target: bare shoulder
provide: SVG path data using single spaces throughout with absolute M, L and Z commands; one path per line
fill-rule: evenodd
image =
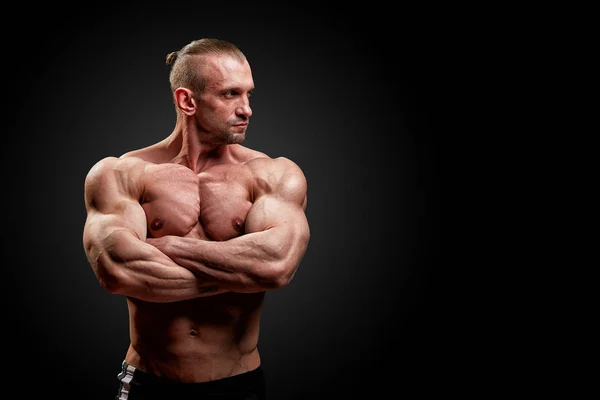
M 256 178 L 257 188 L 260 193 L 277 195 L 281 197 L 306 206 L 307 181 L 301 167 L 289 158 L 283 157 L 272 158 L 268 157 L 257 157 L 245 163 L 253 173 Z
M 230 145 L 229 147 L 235 158 L 241 163 L 246 163 L 251 160 L 257 158 L 271 158 L 263 152 L 249 148 L 239 144 L 234 145 Z
M 86 181 L 95 180 L 117 173 L 121 174 L 125 173 L 134 172 L 143 168 L 148 163 L 139 158 L 130 156 L 126 157 L 120 157 L 108 156 L 98 161 L 91 167 L 86 176 Z
M 135 158 L 140 159 L 149 163 L 158 164 L 167 163 L 171 161 L 172 157 L 168 150 L 166 145 L 162 142 L 158 142 L 158 143 L 142 148 L 130 151 L 125 153 L 119 157 L 120 159 Z
M 303 172 L 297 163 L 286 157 L 279 157 L 273 158 L 266 156 L 258 156 L 246 162 L 246 163 L 253 171 L 259 175 L 268 175 L 275 179 L 281 178 L 282 174 L 300 175 L 304 177 Z
M 149 163 L 135 157 L 118 158 L 113 156 L 109 156 L 97 161 L 90 169 L 85 177 L 84 190 L 86 201 L 88 205 L 93 203 L 100 199 L 120 194 L 130 197 L 138 196 L 143 190 L 143 183 L 142 178 L 146 167 Z

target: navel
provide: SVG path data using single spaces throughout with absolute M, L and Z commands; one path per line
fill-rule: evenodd
M 159 218 L 155 218 L 151 223 L 151 229 L 154 230 L 158 230 L 162 228 L 164 224 L 164 222 L 163 220 Z

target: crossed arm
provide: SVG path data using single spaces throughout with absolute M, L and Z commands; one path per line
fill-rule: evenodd
M 178 264 L 197 274 L 211 277 L 218 283 L 213 289 L 223 288 L 237 292 L 253 292 L 279 288 L 286 285 L 291 281 L 306 250 L 310 234 L 305 212 L 306 204 L 306 180 L 299 168 L 289 160 L 281 158 L 275 161 L 258 159 L 249 162 L 248 165 L 259 170 L 264 170 L 264 163 L 276 163 L 276 170 L 264 175 L 263 193 L 257 197 L 246 218 L 244 235 L 225 241 L 210 241 L 174 236 L 166 236 L 146 240 Z
M 139 203 L 143 190 L 142 184 L 146 163 L 138 159 L 120 159 L 109 157 L 96 164 L 88 173 L 85 184 L 85 205 L 88 213 L 83 236 L 84 248 L 89 261 L 101 285 L 111 292 L 154 302 L 173 302 L 230 291 L 253 292 L 277 288 L 289 283 L 305 252 L 310 234 L 304 210 L 306 206 L 306 180 L 296 165 L 285 159 L 280 173 L 272 174 L 266 185 L 269 189 L 257 198 L 246 219 L 246 235 L 224 242 L 211 242 L 171 236 L 155 239 L 147 239 L 145 212 Z

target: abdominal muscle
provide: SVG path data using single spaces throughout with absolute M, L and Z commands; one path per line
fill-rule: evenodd
M 226 293 L 174 303 L 150 303 L 131 298 L 127 299 L 130 318 L 130 334 L 131 342 L 125 359 L 127 363 L 149 373 L 183 382 L 204 382 L 235 375 L 255 369 L 260 365 L 260 357 L 257 347 L 260 315 L 264 298 L 264 292 L 247 294 L 243 293 Z

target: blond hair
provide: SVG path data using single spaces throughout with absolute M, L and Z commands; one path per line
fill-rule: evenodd
M 215 55 L 220 56 L 225 55 L 235 57 L 242 61 L 246 60 L 246 57 L 238 47 L 230 42 L 224 40 L 212 38 L 202 38 L 191 42 L 178 51 L 171 52 L 166 58 L 166 63 L 172 67 L 169 76 L 170 87 L 172 92 L 181 87 L 187 88 L 197 93 L 201 93 L 204 89 L 206 80 L 202 73 L 202 56 L 207 55 Z

